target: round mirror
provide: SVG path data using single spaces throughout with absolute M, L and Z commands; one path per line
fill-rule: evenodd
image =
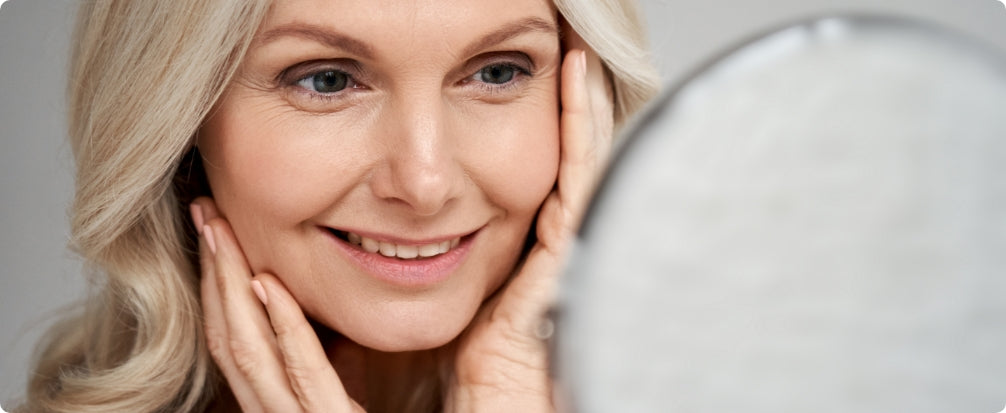
M 664 96 L 627 138 L 586 219 L 556 307 L 556 371 L 577 412 L 999 412 L 1006 402 L 1006 58 L 1003 53 L 936 27 L 890 18 L 849 17 L 819 19 L 768 34 L 728 53 Z

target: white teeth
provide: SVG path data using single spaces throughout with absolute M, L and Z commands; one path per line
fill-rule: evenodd
M 375 240 L 367 238 L 362 238 L 361 247 L 366 251 L 371 253 L 375 253 L 379 251 L 379 243 Z
M 396 255 L 397 251 L 396 245 L 391 243 L 379 242 L 379 250 L 380 254 L 388 257 L 392 257 Z
M 418 248 L 418 255 L 424 257 L 431 257 L 447 251 L 441 251 L 440 244 L 428 244 L 422 246 Z
M 384 256 L 389 257 L 396 257 L 402 259 L 414 259 L 418 257 L 427 258 L 442 254 L 457 246 L 460 242 L 460 238 L 445 241 L 438 243 L 434 243 L 417 246 L 413 245 L 401 245 L 385 242 L 381 242 L 349 232 L 347 232 L 347 238 L 350 243 L 359 246 L 364 250 L 371 253 L 379 253 Z
M 397 248 L 397 257 L 405 259 L 411 259 L 415 258 L 419 255 L 418 248 L 420 247 L 412 246 L 399 245 Z

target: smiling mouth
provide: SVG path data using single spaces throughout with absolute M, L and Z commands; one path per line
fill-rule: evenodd
M 420 245 L 415 245 L 399 244 L 371 239 L 351 232 L 332 229 L 333 228 L 327 228 L 334 236 L 347 243 L 369 253 L 376 253 L 391 258 L 396 258 L 406 260 L 414 260 L 435 257 L 448 252 L 460 244 L 462 237 L 456 237 L 456 238 L 435 243 L 431 243 Z

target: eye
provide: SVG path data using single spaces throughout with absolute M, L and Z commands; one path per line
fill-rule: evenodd
M 515 76 L 517 69 L 513 65 L 505 64 L 493 64 L 480 69 L 476 76 L 482 82 L 493 84 L 504 84 L 511 81 Z
M 498 103 L 505 103 L 521 95 L 519 92 L 526 89 L 528 82 L 535 77 L 533 71 L 535 66 L 533 60 L 525 53 L 513 51 L 490 53 L 480 56 L 469 63 L 468 69 L 470 74 L 465 76 L 459 83 L 474 97 L 485 102 Z
M 341 71 L 333 70 L 329 70 L 316 73 L 305 77 L 297 81 L 298 86 L 321 94 L 333 94 L 341 91 L 351 86 L 352 80 L 349 74 Z

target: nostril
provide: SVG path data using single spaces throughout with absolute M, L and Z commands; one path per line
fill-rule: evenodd
M 406 206 L 410 213 L 421 216 L 430 216 L 441 212 L 447 204 L 463 192 L 465 185 L 464 171 L 450 153 L 450 149 L 433 147 L 427 148 L 411 147 L 407 145 L 404 150 L 389 154 L 382 164 L 376 168 L 370 178 L 370 185 L 374 195 L 385 201 Z

